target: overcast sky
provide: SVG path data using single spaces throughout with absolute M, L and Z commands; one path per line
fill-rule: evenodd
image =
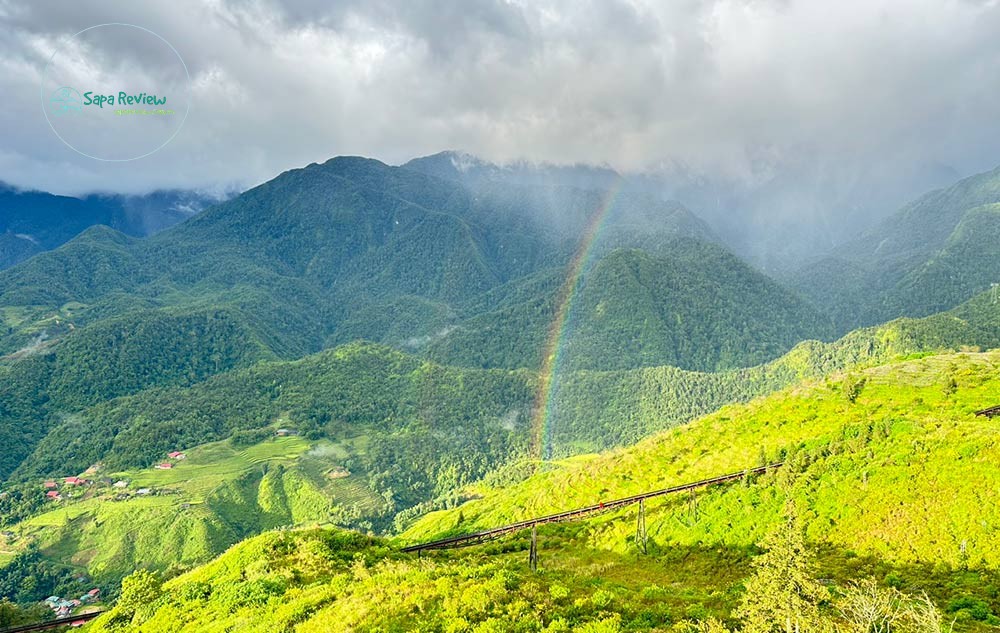
M 802 160 L 857 172 L 918 173 L 939 168 L 963 175 L 1000 165 L 1000 8 L 996 2 L 933 0 L 814 0 L 630 1 L 372 0 L 107 2 L 39 0 L 0 0 L 0 130 L 0 179 L 18 186 L 68 193 L 95 190 L 142 192 L 151 188 L 257 184 L 284 170 L 342 154 L 361 154 L 393 163 L 444 149 L 462 149 L 496 161 L 515 159 L 606 164 L 621 170 L 683 169 L 750 182 L 765 180 Z M 126 163 L 103 163 L 76 154 L 55 137 L 42 114 L 39 89 L 46 61 L 69 35 L 107 21 L 128 23 L 154 30 L 178 50 L 190 72 L 191 115 L 173 141 L 152 156 Z M 145 53 L 110 42 L 94 64 Z M 129 141 L 109 133 L 108 146 Z

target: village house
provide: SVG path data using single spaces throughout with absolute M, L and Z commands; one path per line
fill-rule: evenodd
M 68 617 L 71 613 L 73 608 L 82 605 L 81 601 L 76 599 L 70 600 L 66 600 L 57 596 L 51 596 L 43 602 L 60 618 Z
M 60 493 L 55 490 L 51 490 L 46 492 L 46 497 L 52 499 L 61 499 Z
M 100 589 L 96 588 L 90 590 L 85 594 L 83 594 L 79 599 L 80 603 L 85 603 L 93 601 L 99 599 L 100 593 Z
M 186 454 L 180 451 L 174 451 L 169 453 L 168 452 L 168 457 L 172 459 L 178 460 L 182 460 L 186 459 Z
M 143 496 L 151 494 L 151 489 L 147 488 L 141 488 L 137 490 L 136 491 L 136 495 L 143 495 Z
M 44 482 L 44 488 L 49 489 L 53 489 L 57 487 L 57 483 L 54 481 L 49 480 L 51 481 L 48 481 Z
M 172 469 L 175 465 L 171 463 L 160 463 L 155 466 L 155 468 L 161 470 L 165 470 Z
M 120 480 L 115 482 L 112 484 L 113 487 L 119 489 L 123 489 L 128 487 L 128 481 L 124 480 Z
M 73 476 L 64 478 L 64 483 L 68 485 L 83 485 L 88 482 L 84 479 L 78 477 Z
M 284 428 L 280 428 L 275 431 L 276 436 L 283 437 L 298 435 L 297 431 L 293 429 Z

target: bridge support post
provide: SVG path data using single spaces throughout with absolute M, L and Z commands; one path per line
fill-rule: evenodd
M 635 540 L 638 546 L 641 550 L 643 554 L 647 554 L 647 535 L 645 517 L 645 510 L 644 499 L 640 499 L 637 519 L 636 536 Z
M 537 539 L 537 525 L 532 525 L 531 532 L 531 538 L 529 556 L 529 565 L 532 572 L 537 571 L 538 556 Z

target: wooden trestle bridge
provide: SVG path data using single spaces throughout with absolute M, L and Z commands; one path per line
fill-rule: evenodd
M 759 467 L 622 498 L 552 514 L 529 519 L 486 530 L 412 545 L 401 548 L 401 552 L 415 552 L 419 554 L 424 551 L 460 548 L 477 545 L 531 528 L 531 544 L 529 560 L 532 570 L 537 567 L 537 525 L 574 521 L 616 510 L 638 503 L 639 511 L 637 519 L 636 542 L 644 552 L 647 540 L 645 524 L 645 500 L 652 498 L 711 486 L 742 479 L 751 475 L 762 474 L 782 466 L 784 462 L 776 462 Z
M 0 633 L 27 633 L 46 630 L 63 627 L 77 627 L 101 615 L 104 611 L 103 610 L 68 616 L 63 618 L 0 629 Z

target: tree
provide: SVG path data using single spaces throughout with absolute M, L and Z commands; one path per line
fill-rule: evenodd
M 154 611 L 154 603 L 162 593 L 162 580 L 158 573 L 141 569 L 122 579 L 120 596 L 115 606 L 115 619 L 123 619 L 138 623 Z
M 5 598 L 0 599 L 0 627 L 9 627 L 24 624 L 38 622 L 47 619 L 50 615 L 49 611 L 44 605 L 38 604 L 23 606 L 18 605 Z
M 846 399 L 853 404 L 861 394 L 867 382 L 867 377 L 860 377 L 850 374 L 844 379 L 843 386 L 843 392 Z
M 841 617 L 846 625 L 843 633 L 951 633 L 952 625 L 946 625 L 943 616 L 926 594 L 916 598 L 902 592 L 895 588 L 881 588 L 874 579 L 870 578 L 851 584 L 837 604 Z
M 952 633 L 954 622 L 946 624 L 943 616 L 925 592 L 918 598 L 909 602 L 906 610 L 904 631 L 918 633 Z
M 805 545 L 802 525 L 793 506 L 786 507 L 786 519 L 779 528 L 767 536 L 761 545 L 767 551 L 753 560 L 754 573 L 746 583 L 746 593 L 735 614 L 743 623 L 743 633 L 799 633 L 829 629 L 819 612 L 819 605 L 827 593 L 812 575 L 812 556 Z
M 851 584 L 838 602 L 838 609 L 847 626 L 845 633 L 891 633 L 900 629 L 906 620 L 908 603 L 906 596 L 896 588 L 883 589 L 874 579 L 868 578 Z

